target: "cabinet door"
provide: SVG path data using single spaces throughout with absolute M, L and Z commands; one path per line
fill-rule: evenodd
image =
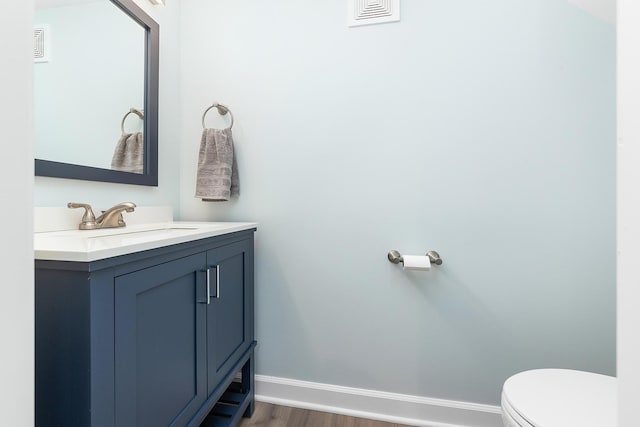
M 201 303 L 206 289 L 204 268 L 207 262 L 204 252 L 147 268 L 115 278 L 115 404 L 116 426 L 121 427 L 148 427 L 184 426 L 206 399 L 206 305 Z
M 218 384 L 229 371 L 233 365 L 251 343 L 253 339 L 253 240 L 246 240 L 211 250 L 207 252 L 207 265 L 210 270 L 211 284 L 211 302 L 207 307 L 208 385 L 208 394 L 213 393 Z

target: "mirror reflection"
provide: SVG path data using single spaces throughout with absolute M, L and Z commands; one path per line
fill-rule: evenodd
M 145 59 L 146 29 L 108 0 L 35 0 L 34 41 L 43 51 L 40 56 L 35 47 L 34 77 L 35 158 L 44 160 L 144 174 L 144 157 Z M 42 38 L 41 45 L 37 40 L 39 33 Z

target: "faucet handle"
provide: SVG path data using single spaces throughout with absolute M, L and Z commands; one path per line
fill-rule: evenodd
M 85 210 L 84 214 L 79 225 L 79 229 L 90 229 L 95 228 L 96 224 L 96 219 L 91 206 L 88 204 L 70 202 L 67 204 L 68 208 L 84 208 Z

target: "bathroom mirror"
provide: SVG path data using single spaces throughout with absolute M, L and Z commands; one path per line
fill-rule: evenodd
M 159 25 L 132 0 L 35 0 L 34 37 L 34 73 L 35 175 L 42 176 L 154 186 L 158 185 L 158 85 Z

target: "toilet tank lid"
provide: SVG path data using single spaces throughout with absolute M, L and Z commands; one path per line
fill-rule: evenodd
M 617 425 L 617 392 L 616 378 L 604 375 L 573 370 L 561 369 L 539 369 L 519 373 L 511 377 L 504 383 L 503 396 L 511 407 L 521 416 L 534 426 L 539 427 L 564 427 L 574 425 L 584 427 L 594 427 L 613 426 Z

